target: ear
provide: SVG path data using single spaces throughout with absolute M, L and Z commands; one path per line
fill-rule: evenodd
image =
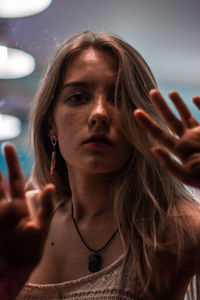
M 47 133 L 49 137 L 54 136 L 58 135 L 57 134 L 56 126 L 54 120 L 52 116 L 49 116 L 46 123 Z

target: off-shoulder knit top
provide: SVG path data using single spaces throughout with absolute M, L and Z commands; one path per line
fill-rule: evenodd
M 123 260 L 124 256 L 121 256 L 118 260 L 106 268 L 98 272 L 82 277 L 78 279 L 59 283 L 51 284 L 35 284 L 27 283 L 16 300 L 73 300 L 126 300 L 137 299 L 137 298 L 131 288 L 131 283 L 133 279 L 131 272 L 127 271 L 123 276 L 123 280 L 125 283 L 122 290 L 120 287 L 120 281 L 123 268 Z

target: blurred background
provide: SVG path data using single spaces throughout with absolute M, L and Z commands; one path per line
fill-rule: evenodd
M 200 120 L 200 114 L 192 103 L 192 96 L 200 94 L 200 0 L 167 0 L 55 0 L 51 1 L 33 0 L 0 0 L 0 146 L 2 150 L 4 142 L 12 142 L 16 146 L 26 178 L 30 172 L 32 164 L 32 159 L 28 144 L 27 130 L 28 126 L 28 113 L 31 101 L 40 81 L 42 73 L 48 61 L 65 38 L 84 30 L 115 32 L 137 49 L 143 56 L 150 66 L 156 78 L 161 92 L 167 97 L 168 91 L 175 89 L 179 91 L 196 117 Z M 6 177 L 6 167 L 1 149 L 0 160 L 0 167 Z M 42 8 L 35 7 L 42 3 Z M 22 12 L 22 7 L 27 10 Z

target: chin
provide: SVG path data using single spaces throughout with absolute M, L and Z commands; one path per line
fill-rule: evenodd
M 80 170 L 81 172 L 85 172 L 87 174 L 109 174 L 113 173 L 121 169 L 122 167 L 123 166 L 116 163 L 116 164 L 111 163 L 111 160 L 107 161 L 103 160 L 91 159 L 87 160 L 66 162 L 66 164 L 68 168 L 71 167 L 74 171 L 77 170 L 77 171 Z
M 119 167 L 120 166 L 116 166 L 100 163 L 91 163 L 88 165 L 84 167 L 86 168 L 84 168 L 86 172 L 94 174 L 102 174 L 111 173 L 115 172 L 121 168 L 121 166 Z

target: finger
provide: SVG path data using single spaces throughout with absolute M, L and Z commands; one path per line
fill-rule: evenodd
M 164 168 L 173 175 L 183 182 L 186 183 L 186 177 L 187 175 L 183 169 L 182 165 L 176 161 L 177 160 L 171 158 L 167 151 L 160 147 L 153 147 L 151 150 L 154 155 L 158 160 L 163 168 Z
M 182 123 L 174 114 L 159 91 L 155 89 L 150 91 L 150 96 L 153 103 L 160 114 L 162 118 L 166 123 L 169 128 L 179 136 L 183 135 L 184 127 Z
M 8 144 L 4 147 L 4 151 L 7 164 L 8 168 L 9 177 L 10 189 L 12 199 L 23 199 L 25 198 L 24 193 L 24 181 L 23 177 L 18 158 L 15 148 L 12 145 Z
M 39 228 L 48 228 L 50 222 L 52 217 L 53 211 L 54 206 L 53 201 L 55 193 L 55 186 L 52 184 L 48 184 L 44 189 L 42 192 L 41 197 L 41 207 L 38 216 L 38 224 Z
M 6 198 L 5 188 L 2 175 L 0 171 L 0 201 Z
M 134 112 L 134 116 L 136 120 L 152 137 L 160 143 L 165 146 L 171 151 L 173 152 L 174 150 L 174 146 L 177 141 L 177 139 L 173 136 L 158 126 L 156 122 L 146 113 L 142 110 L 140 109 L 136 109 Z
M 191 128 L 192 128 L 199 125 L 199 123 L 193 116 L 187 106 L 184 102 L 182 98 L 180 96 L 176 91 L 173 91 L 169 93 L 169 97 L 172 101 L 178 112 L 182 120 L 186 127 Z
M 199 110 L 200 108 L 200 96 L 195 96 L 194 98 L 193 96 L 193 101 L 195 105 L 196 105 Z

